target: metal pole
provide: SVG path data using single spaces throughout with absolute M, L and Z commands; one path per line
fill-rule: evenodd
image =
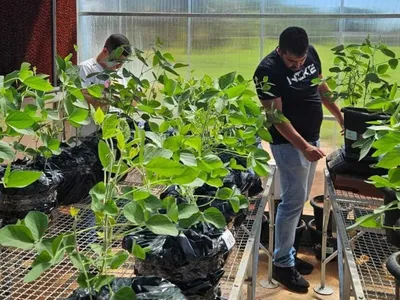
M 282 13 L 264 13 L 260 14 L 254 13 L 206 13 L 183 13 L 147 12 L 81 12 L 79 16 L 129 16 L 152 17 L 194 17 L 198 18 L 202 17 L 207 18 L 256 18 L 264 18 L 287 19 L 299 18 L 310 19 L 319 19 L 338 18 L 361 19 L 365 18 L 376 19 L 395 19 L 400 18 L 400 14 L 362 14 L 354 13 L 340 14 L 336 13 L 332 14 L 310 14 Z
M 268 269 L 267 280 L 260 281 L 260 285 L 265 288 L 269 289 L 278 288 L 278 281 L 273 280 L 272 276 L 273 266 L 273 262 L 274 240 L 274 224 L 275 226 L 274 215 L 275 207 L 274 196 L 275 176 L 277 176 L 276 167 L 275 165 L 275 170 L 272 184 L 270 188 L 270 192 L 268 196 L 269 223 L 269 238 L 268 251 L 263 245 L 262 248 L 266 253 L 268 257 Z
M 264 56 L 264 43 L 265 29 L 266 23 L 264 18 L 263 17 L 260 21 L 260 59 L 261 61 Z M 266 3 L 267 0 L 262 0 L 260 4 L 261 4 L 260 11 L 261 14 L 265 13 Z
M 326 174 L 326 169 L 324 173 L 325 174 L 324 189 L 324 197 L 323 220 L 322 236 L 321 249 L 321 277 L 320 286 L 315 287 L 314 290 L 317 293 L 323 295 L 329 295 L 333 294 L 333 289 L 325 285 L 326 269 L 326 265 L 333 257 L 326 260 L 327 240 L 327 231 L 329 220 L 330 210 L 331 206 L 330 197 L 327 186 L 328 186 L 327 180 L 329 180 Z
M 56 17 L 57 7 L 57 2 L 56 0 L 52 0 L 51 5 L 52 5 L 51 9 L 52 17 L 52 70 L 53 86 L 57 86 L 57 64 L 56 60 L 57 50 L 57 21 Z
M 188 78 L 190 77 L 191 69 L 190 63 L 191 61 L 192 43 L 192 18 L 190 17 L 188 17 L 187 24 L 187 53 L 188 59 L 187 61 L 189 65 L 188 71 Z M 188 14 L 191 14 L 192 12 L 192 0 L 188 0 Z

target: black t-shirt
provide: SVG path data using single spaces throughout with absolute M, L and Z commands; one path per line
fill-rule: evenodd
M 262 101 L 270 100 L 276 98 L 281 97 L 282 101 L 282 111 L 286 118 L 288 118 L 293 126 L 304 139 L 309 142 L 314 142 L 318 140 L 323 116 L 321 98 L 318 92 L 318 86 L 311 83 L 312 79 L 316 78 L 322 73 L 320 59 L 314 47 L 310 45 L 308 51 L 307 57 L 304 64 L 299 71 L 294 71 L 286 67 L 282 59 L 275 49 L 261 61 L 255 72 L 254 77 L 259 98 Z M 273 125 L 270 130 L 273 140 L 273 144 L 282 144 L 289 143 L 279 132 Z M 262 91 L 260 82 L 263 81 L 264 76 L 268 76 L 268 82 L 273 84 L 268 92 L 273 94 L 273 96 L 269 95 Z

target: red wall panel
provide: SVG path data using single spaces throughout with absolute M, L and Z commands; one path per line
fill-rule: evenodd
M 0 35 L 1 39 L 0 48 L 0 74 L 3 75 L 11 72 L 19 68 L 22 62 L 26 61 L 37 67 L 38 72 L 51 75 L 53 67 L 52 30 L 52 0 L 0 0 Z M 58 0 L 57 3 L 57 12 L 56 16 L 57 30 L 57 53 L 63 57 L 74 51 L 73 45 L 76 44 L 76 7 L 75 0 Z

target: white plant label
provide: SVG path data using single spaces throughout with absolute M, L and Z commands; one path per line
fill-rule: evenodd
M 228 249 L 228 250 L 232 249 L 235 244 L 235 239 L 232 234 L 230 230 L 228 229 L 224 231 L 224 232 L 220 238 L 221 239 L 224 241 Z
M 355 141 L 357 140 L 357 132 L 355 131 L 351 131 L 353 130 L 346 129 L 345 136 L 348 139 Z

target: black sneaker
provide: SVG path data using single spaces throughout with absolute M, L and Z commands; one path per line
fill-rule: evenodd
M 295 267 L 301 275 L 308 275 L 313 271 L 314 267 L 313 265 L 296 257 L 295 260 Z
M 274 265 L 273 268 L 273 278 L 285 286 L 290 290 L 294 291 L 295 292 L 304 293 L 308 292 L 309 282 L 304 279 L 296 269 L 295 267 L 279 267 Z

